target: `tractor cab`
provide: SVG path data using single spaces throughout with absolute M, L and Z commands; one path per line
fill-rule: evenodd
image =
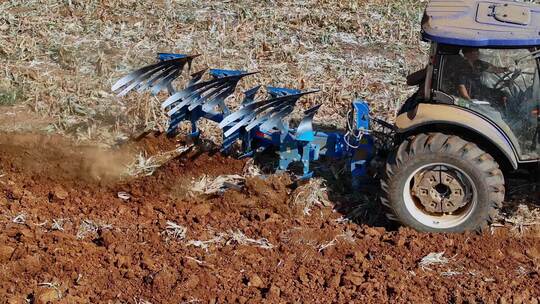
M 518 160 L 525 161 L 534 160 L 540 157 L 539 149 L 538 118 L 538 111 L 540 103 L 540 80 L 538 74 L 538 52 L 536 48 L 515 49 L 458 47 L 453 45 L 438 44 L 434 69 L 438 73 L 433 75 L 431 85 L 433 102 L 447 103 L 465 108 L 479 114 L 502 130 L 506 135 L 515 150 Z
M 481 138 L 489 145 L 502 151 L 496 153 L 515 169 L 520 163 L 533 162 L 540 160 L 540 80 L 538 69 L 540 54 L 540 5 L 507 1 L 486 1 L 464 0 L 462 1 L 431 1 L 427 6 L 422 24 L 422 39 L 432 44 L 431 57 L 427 70 L 423 103 L 453 106 L 444 110 L 448 114 L 445 118 L 435 115 L 433 122 L 457 124 Z M 483 120 L 468 121 L 464 117 L 471 112 Z M 410 129 L 410 123 L 405 123 L 403 129 Z

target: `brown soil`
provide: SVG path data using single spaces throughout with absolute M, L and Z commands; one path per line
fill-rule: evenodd
M 134 155 L 134 146 L 107 152 L 91 147 L 78 147 L 63 138 L 20 135 L 0 135 L 0 303 L 50 302 L 69 303 L 168 303 L 198 302 L 205 303 L 290 303 L 366 302 L 373 303 L 474 303 L 478 302 L 495 303 L 538 303 L 540 299 L 540 229 L 534 228 L 521 235 L 515 235 L 505 228 L 497 228 L 491 235 L 464 234 L 458 235 L 422 234 L 406 228 L 393 231 L 338 220 L 341 215 L 330 208 L 319 208 L 306 215 L 289 201 L 292 194 L 287 177 L 249 178 L 243 190 L 230 190 L 221 195 L 203 197 L 191 195 L 185 188 L 192 179 L 205 175 L 240 174 L 245 162 L 222 156 L 192 152 L 169 162 L 150 176 L 128 181 L 119 179 L 118 169 Z M 175 144 L 163 139 L 150 137 L 138 145 L 153 153 L 173 148 Z M 443 252 L 449 263 L 419 267 L 420 259 L 433 252 Z M 187 231 L 184 238 L 166 232 L 167 220 L 186 227 Z M 120 191 L 130 194 L 127 200 L 118 197 Z M 232 236 L 240 232 L 253 241 Z M 214 239 L 215 243 L 195 243 Z

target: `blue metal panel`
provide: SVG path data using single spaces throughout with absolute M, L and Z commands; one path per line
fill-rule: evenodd
M 366 180 L 369 179 L 368 171 L 368 167 L 370 160 L 374 157 L 375 149 L 373 137 L 366 135 L 362 137 L 362 138 L 354 150 L 354 152 L 350 159 L 350 167 L 352 179 L 352 184 L 354 188 L 358 188 L 362 185 L 366 184 Z
M 269 95 L 273 98 L 275 98 L 283 96 L 300 94 L 302 92 L 301 90 L 285 88 L 280 88 L 267 86 L 266 89 Z
M 314 117 L 321 105 L 317 105 L 308 110 L 304 112 L 304 117 L 300 123 L 297 129 L 296 135 L 295 136 L 297 140 L 302 141 L 314 141 L 313 120 Z
M 356 128 L 359 130 L 369 130 L 369 108 L 368 104 L 364 101 L 359 99 L 360 100 L 355 100 L 352 104 L 354 108 L 356 116 Z
M 209 70 L 210 75 L 216 78 L 221 78 L 229 76 L 238 76 L 244 74 L 246 74 L 246 71 L 239 70 L 235 70 L 215 69 L 210 69 L 210 72 Z
M 426 40 L 446 44 L 468 47 L 476 47 L 480 48 L 485 47 L 519 47 L 536 46 L 540 45 L 540 38 L 536 39 L 511 39 L 479 38 L 475 38 L 465 39 L 449 37 L 439 36 L 433 36 L 429 34 L 424 32 L 422 37 Z
M 424 40 L 456 45 L 472 47 L 519 47 L 540 45 L 540 5 L 529 3 L 501 0 L 451 0 L 431 0 L 425 11 L 426 18 L 422 26 L 422 36 Z M 502 15 L 497 12 L 509 10 L 509 14 Z
M 161 61 L 165 61 L 167 60 L 183 58 L 188 57 L 188 55 L 184 54 L 165 53 L 164 53 L 158 53 L 157 55 L 157 59 Z

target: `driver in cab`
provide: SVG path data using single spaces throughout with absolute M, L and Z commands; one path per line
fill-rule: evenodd
M 501 100 L 504 107 L 506 103 L 506 96 L 501 96 L 501 92 L 493 92 L 496 90 L 488 88 L 482 83 L 481 78 L 483 72 L 500 73 L 509 71 L 507 67 L 497 67 L 487 62 L 480 59 L 480 50 L 477 48 L 462 48 L 463 59 L 461 63 L 459 63 L 457 69 L 459 69 L 456 79 L 457 90 L 460 97 L 468 100 L 477 99 L 484 99 L 488 96 L 499 95 L 496 99 Z

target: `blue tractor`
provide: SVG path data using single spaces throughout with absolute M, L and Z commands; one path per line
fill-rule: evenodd
M 538 72 L 540 36 L 540 6 L 508 1 L 464 1 L 431 1 L 427 6 L 422 24 L 422 38 L 432 44 L 430 59 L 426 68 L 410 76 L 407 81 L 420 86 L 420 90 L 405 102 L 394 125 L 390 127 L 395 148 L 387 159 L 386 172 L 381 182 L 383 193 L 382 201 L 390 218 L 421 231 L 456 232 L 481 229 L 491 222 L 504 200 L 505 185 L 503 172 L 514 170 L 523 165 L 537 163 L 540 158 L 539 110 L 540 106 L 540 78 Z M 233 109 L 226 101 L 234 93 L 239 82 L 253 73 L 244 71 L 215 69 L 196 71 L 183 88 L 177 89 L 173 83 L 185 70 L 189 70 L 196 55 L 159 53 L 158 62 L 129 73 L 111 87 L 121 96 L 133 91 L 168 92 L 169 96 L 162 104 L 162 108 L 170 118 L 168 134 L 175 137 L 182 122 L 191 123 L 190 137 L 198 138 L 201 133 L 196 123 L 203 118 L 216 122 L 223 131 L 222 151 L 227 152 L 235 147 L 241 151 L 241 158 L 266 150 L 275 151 L 278 158 L 277 171 L 286 170 L 294 163 L 302 165 L 301 179 L 311 178 L 310 163 L 322 157 L 348 160 L 354 185 L 360 186 L 368 180 L 368 165 L 378 151 L 367 104 L 361 100 L 352 101 L 347 126 L 341 131 L 314 130 L 313 119 L 320 105 L 308 109 L 296 124 L 287 119 L 302 96 L 316 92 L 284 88 L 256 86 L 245 91 L 240 105 Z M 261 90 L 267 95 L 261 98 Z
M 484 1 L 464 0 L 460 1 L 431 1 L 427 6 L 422 22 L 422 39 L 431 43 L 430 57 L 426 68 L 410 76 L 408 82 L 420 85 L 419 91 L 404 104 L 395 123 L 397 134 L 397 147 L 387 161 L 386 175 L 382 182 L 384 196 L 382 202 L 388 208 L 390 215 L 402 223 L 423 231 L 457 232 L 480 229 L 492 221 L 503 202 L 505 194 L 505 181 L 503 173 L 538 164 L 540 157 L 540 78 L 538 72 L 540 53 L 540 6 L 536 4 L 497 0 Z M 540 180 L 539 174 L 534 172 L 536 181 Z

